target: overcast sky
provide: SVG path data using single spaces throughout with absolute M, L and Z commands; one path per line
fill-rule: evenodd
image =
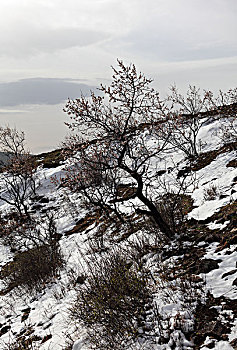
M 127 63 L 135 63 L 139 69 L 154 80 L 154 86 L 164 94 L 168 91 L 169 86 L 174 83 L 183 91 L 191 84 L 196 84 L 202 88 L 216 90 L 221 89 L 226 90 L 237 86 L 237 0 L 57 0 L 0 0 L 0 124 L 13 126 L 25 130 L 29 147 L 35 152 L 51 149 L 59 145 L 67 130 L 63 123 L 68 117 L 61 112 L 67 97 L 75 98 L 80 96 L 81 92 L 85 94 L 101 82 L 108 83 L 111 75 L 110 65 L 116 65 L 116 58 L 122 59 Z

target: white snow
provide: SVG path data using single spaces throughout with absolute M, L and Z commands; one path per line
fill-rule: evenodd
M 73 350 L 89 350 L 89 345 L 86 339 L 86 330 L 69 319 L 68 311 L 77 295 L 70 280 L 70 274 L 71 268 L 79 274 L 86 269 L 84 255 L 87 251 L 89 234 L 84 232 L 61 237 L 60 243 L 67 265 L 62 271 L 59 279 L 52 282 L 41 292 L 30 297 L 13 290 L 6 295 L 0 297 L 0 324 L 11 325 L 11 330 L 0 337 L 0 348 L 2 348 L 22 330 L 23 326 L 32 325 L 36 334 L 41 336 L 52 335 L 51 339 L 39 345 L 39 350 L 62 350 L 67 342 L 67 333 L 74 339 Z M 188 215 L 189 219 L 204 220 L 210 217 L 223 206 L 237 200 L 237 192 L 233 193 L 237 188 L 233 181 L 237 174 L 237 168 L 225 167 L 230 161 L 236 158 L 236 151 L 221 154 L 206 167 L 197 172 L 198 187 L 192 193 L 195 208 Z M 157 332 L 153 339 L 153 343 L 147 340 L 140 346 L 137 342 L 135 349 L 160 350 L 170 350 L 175 343 L 177 349 L 193 349 L 193 344 L 186 339 L 183 333 L 175 328 L 178 317 L 185 321 L 184 328 L 193 329 L 193 312 L 195 305 L 184 305 L 183 296 L 178 283 L 175 285 L 170 282 L 159 279 L 157 261 L 159 261 L 158 256 L 152 253 L 146 256 L 146 264 L 157 279 L 157 283 L 152 285 L 154 300 L 171 331 L 169 343 L 161 345 L 158 344 L 158 324 L 156 328 Z M 56 213 L 56 221 L 58 232 L 63 234 L 73 228 L 76 221 L 86 216 L 86 211 L 80 207 L 80 197 L 73 194 L 67 194 L 52 181 L 52 176 L 58 180 L 65 175 L 63 164 L 55 168 L 49 169 L 38 168 L 38 176 L 40 183 L 38 194 L 47 196 L 50 200 L 44 207 Z M 233 299 L 237 299 L 237 287 L 232 285 L 233 281 L 237 278 L 237 272 L 223 278 L 222 275 L 236 269 L 237 255 L 237 246 L 233 245 L 229 248 L 216 253 L 218 243 L 209 244 L 204 258 L 220 259 L 219 268 L 207 274 L 201 275 L 206 282 L 206 289 L 211 291 L 215 297 L 224 296 Z M 160 179 L 166 179 L 167 183 L 171 188 L 176 189 L 173 180 L 177 174 L 176 170 L 172 171 L 173 165 L 177 164 L 181 167 L 185 165 L 184 156 L 180 151 L 162 160 L 153 159 L 152 170 L 153 174 L 158 170 L 169 170 Z M 223 123 L 223 119 L 203 126 L 199 133 L 199 138 L 205 145 L 204 150 L 208 151 L 217 148 L 220 142 L 218 136 L 213 135 Z M 4 244 L 0 244 L 1 267 L 13 258 L 13 254 Z M 206 190 L 214 185 L 218 191 L 218 197 L 212 200 L 205 200 Z M 228 350 L 233 349 L 228 341 L 216 341 L 214 349 L 219 350 Z M 224 230 L 230 222 L 228 220 L 223 223 L 210 222 L 208 228 Z M 22 323 L 21 318 L 26 307 L 30 307 L 31 311 L 27 320 Z M 135 240 L 145 235 L 141 229 L 139 232 L 130 236 L 128 240 Z M 236 320 L 230 336 L 230 340 L 237 337 L 237 322 Z M 8 205 L 1 202 L 0 207 L 3 212 L 10 209 Z M 128 212 L 132 208 L 120 205 L 124 212 Z M 96 227 L 91 226 L 90 236 L 96 231 Z M 208 338 L 205 344 L 201 349 L 208 350 Z M 154 179 L 150 192 L 157 184 L 157 179 Z M 167 263 L 172 264 L 177 257 L 172 257 Z M 147 237 L 150 243 L 154 244 L 155 240 L 151 237 Z M 204 246 L 205 242 L 200 242 L 199 246 Z M 167 301 L 167 293 L 170 299 Z M 149 138 L 150 143 L 154 142 Z M 219 198 L 221 194 L 223 198 Z

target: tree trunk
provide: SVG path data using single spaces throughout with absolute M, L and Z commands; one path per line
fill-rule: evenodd
M 173 237 L 174 233 L 170 228 L 168 224 L 164 221 L 161 215 L 158 211 L 155 205 L 146 197 L 140 192 L 141 193 L 137 193 L 137 198 L 141 200 L 146 206 L 150 211 L 151 216 L 152 216 L 162 233 L 163 233 L 170 239 Z
M 174 233 L 169 226 L 163 219 L 153 202 L 143 195 L 143 181 L 142 174 L 141 174 L 136 171 L 130 169 L 126 166 L 120 164 L 120 168 L 121 168 L 127 172 L 137 181 L 137 186 L 138 184 L 137 190 L 134 196 L 134 198 L 136 197 L 150 210 L 150 214 L 153 218 L 161 231 L 163 233 L 170 239 L 174 236 Z

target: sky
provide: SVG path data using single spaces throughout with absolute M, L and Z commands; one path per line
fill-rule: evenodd
M 57 148 L 68 131 L 64 123 L 68 118 L 63 109 L 67 98 L 78 98 L 82 93 L 86 95 L 102 83 L 109 85 L 111 79 L 111 65 L 115 67 L 117 58 L 121 59 L 127 64 L 133 63 L 147 76 L 154 79 L 153 86 L 164 95 L 168 93 L 171 85 L 176 84 L 181 92 L 185 92 L 189 84 L 198 86 L 202 89 L 210 89 L 216 92 L 220 89 L 227 90 L 237 86 L 237 0 L 231 0 L 66 0 L 0 0 L 0 126 L 7 125 L 25 131 L 28 147 L 34 154 Z

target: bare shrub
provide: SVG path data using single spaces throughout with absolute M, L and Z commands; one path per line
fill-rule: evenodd
M 27 215 L 29 216 L 27 202 L 30 197 L 36 193 L 37 182 L 36 171 L 36 163 L 34 159 L 25 148 L 25 137 L 24 133 L 8 127 L 4 128 L 0 128 L 0 149 L 5 152 L 8 158 L 5 165 L 1 167 L 2 173 L 0 185 L 0 199 L 12 206 L 17 210 L 20 216 Z
M 60 236 L 58 235 L 56 226 L 54 216 L 53 214 L 46 214 L 45 218 L 40 218 L 24 216 L 20 216 L 17 212 L 14 212 L 1 218 L 0 224 L 0 228 L 1 232 L 0 236 L 5 244 L 11 247 L 12 251 L 16 251 L 25 250 L 31 247 L 38 247 L 45 244 L 48 245 L 52 245 L 57 242 Z
M 70 311 L 71 316 L 74 320 L 83 322 L 88 331 L 89 341 L 96 345 L 96 349 L 127 349 L 126 344 L 137 336 L 137 322 L 149 297 L 149 293 L 147 285 L 147 276 L 145 270 L 139 269 L 135 263 L 128 262 L 124 254 L 118 251 L 115 251 L 106 255 L 103 255 L 101 259 L 94 259 L 88 263 L 89 274 L 84 284 L 78 291 L 78 295 L 75 303 Z
M 229 118 L 225 120 L 225 123 L 222 123 L 222 124 L 219 130 L 215 132 L 215 136 L 216 134 L 220 139 L 222 144 L 226 144 L 235 143 L 237 142 L 237 121 L 236 116 L 234 117 L 227 117 Z
M 22 287 L 29 292 L 41 290 L 46 283 L 56 277 L 59 270 L 63 265 L 63 259 L 58 240 L 55 224 L 52 215 L 46 222 L 43 229 L 38 227 L 36 222 L 25 219 L 24 222 L 20 216 L 20 221 L 13 221 L 12 225 L 15 225 L 15 234 L 14 239 L 9 232 L 6 238 L 14 248 L 15 253 L 14 260 L 6 264 L 1 271 L 1 276 L 4 280 L 7 290 L 17 287 Z M 21 251 L 22 247 L 26 250 Z M 20 226 L 16 227 L 19 222 Z
M 182 259 L 179 267 L 174 260 L 169 259 L 169 261 L 163 262 L 160 260 L 157 265 L 157 270 L 153 269 L 153 277 L 155 282 L 157 295 L 153 302 L 151 315 L 152 329 L 156 329 L 156 335 L 157 343 L 162 345 L 167 343 L 175 345 L 182 349 L 184 345 L 184 340 L 191 340 L 190 337 L 194 330 L 194 314 L 199 304 L 205 301 L 206 296 L 205 285 L 197 276 L 190 273 L 182 268 Z M 164 306 L 172 304 L 177 306 L 165 312 L 159 307 L 160 301 L 161 299 Z
M 24 154 L 25 152 L 25 135 L 23 131 L 19 131 L 15 128 L 11 128 L 8 126 L 4 127 L 0 127 L 0 147 L 2 152 L 5 152 L 8 156 L 8 158 L 11 158 L 11 156 L 17 156 L 20 154 Z
M 167 99 L 171 104 L 170 110 L 167 116 L 167 126 L 170 131 L 169 143 L 174 147 L 184 152 L 186 156 L 190 159 L 196 158 L 202 149 L 202 144 L 198 137 L 199 132 L 205 120 L 203 119 L 202 112 L 209 110 L 210 106 L 208 98 L 208 93 L 205 92 L 201 93 L 200 89 L 190 85 L 185 95 L 180 94 L 176 86 L 171 86 L 171 92 Z
M 221 126 L 219 130 L 214 133 L 220 138 L 220 139 L 223 144 L 228 144 L 237 141 L 237 125 L 236 121 L 237 111 L 237 88 L 229 89 L 226 93 L 220 90 L 218 95 L 216 98 L 210 91 L 208 96 L 209 102 L 212 107 L 220 117 L 225 118 L 225 120 L 221 124 Z
M 236 117 L 236 113 L 237 93 L 237 88 L 233 88 L 225 92 L 221 90 L 219 90 L 219 92 L 217 96 L 213 96 L 215 95 L 210 91 L 207 92 L 207 96 L 209 105 L 211 106 L 211 110 L 223 117 Z
M 45 245 L 37 248 L 33 248 L 26 251 L 17 253 L 14 258 L 14 261 L 8 263 L 2 268 L 1 272 L 1 276 L 4 280 L 7 285 L 7 291 L 15 287 L 22 287 L 29 292 L 41 290 L 43 286 L 53 278 L 57 276 L 57 273 L 63 262 L 61 255 L 58 249 Z
M 190 171 L 179 176 L 180 170 L 175 164 L 171 173 L 167 174 L 167 176 L 162 176 L 157 179 L 158 185 L 161 191 L 157 198 L 155 205 L 157 206 L 157 209 L 160 213 L 164 221 L 171 227 L 172 231 L 179 234 L 185 231 L 185 222 L 188 212 L 192 210 L 193 201 L 190 195 L 196 187 L 198 181 L 195 173 Z
M 28 238 L 30 235 L 34 235 L 36 231 L 36 223 L 34 220 L 30 220 L 28 216 L 20 216 L 17 212 L 13 212 L 9 214 L 2 217 L 0 221 L 0 236 L 2 239 L 2 243 L 10 247 L 12 252 L 14 252 L 21 249 L 21 248 L 26 249 L 27 245 L 26 241 L 29 241 Z M 38 236 L 38 231 L 37 234 Z
M 219 191 L 217 186 L 213 184 L 214 185 L 210 185 L 208 188 L 204 189 L 204 200 L 206 201 L 215 200 L 219 195 Z
M 184 224 L 187 212 L 188 212 L 188 207 L 191 206 L 191 200 L 188 195 L 173 193 L 175 192 L 171 193 L 167 193 L 161 196 L 157 202 L 157 206 L 163 218 L 170 226 L 174 232 L 179 233 L 180 233 L 185 230 Z
M 170 131 L 169 143 L 174 147 L 184 152 L 190 160 L 194 160 L 199 154 L 202 151 L 204 144 L 199 137 L 199 132 L 202 126 L 211 120 L 221 117 L 228 117 L 230 121 L 228 126 L 222 128 L 222 132 L 220 134 L 227 142 L 236 141 L 236 111 L 237 89 L 231 89 L 226 92 L 220 90 L 218 95 L 216 96 L 210 91 L 202 91 L 198 88 L 194 86 L 189 86 L 185 96 L 178 92 L 177 86 L 171 86 L 171 92 L 166 100 L 171 103 L 171 104 L 167 114 L 167 127 Z M 162 136 L 166 138 L 166 134 Z

